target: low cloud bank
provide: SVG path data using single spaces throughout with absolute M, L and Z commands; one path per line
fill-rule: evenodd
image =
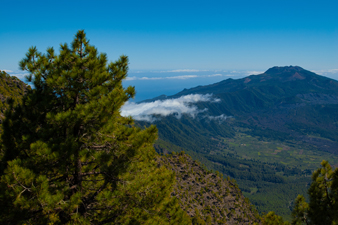
M 12 76 L 14 76 L 21 80 L 21 81 L 26 82 L 26 81 L 25 77 L 30 74 L 26 71 L 17 70 L 15 71 L 3 69 L 0 69 L 1 71 L 5 71 L 7 73 Z
M 185 69 L 187 70 L 182 70 L 160 71 L 154 71 L 144 72 L 138 71 L 131 74 L 139 74 L 136 76 L 131 76 L 126 78 L 126 81 L 145 80 L 183 80 L 197 78 L 202 78 L 223 77 L 244 77 L 250 75 L 258 75 L 264 73 L 264 71 L 213 71 L 193 70 L 189 70 Z M 164 73 L 184 73 L 182 72 L 189 73 L 195 73 L 193 74 L 185 74 L 174 76 L 164 76 L 160 75 L 160 74 Z M 141 76 L 139 75 L 143 73 L 144 74 L 159 73 L 159 74 L 158 76 Z M 204 74 L 207 72 L 212 72 L 208 74 Z
M 266 71 L 246 71 L 246 74 L 249 75 L 259 75 L 264 73 Z
M 145 77 L 147 76 L 141 77 L 137 77 L 135 76 L 131 77 L 127 77 L 126 79 L 127 81 L 140 80 L 171 80 L 175 79 L 182 80 L 194 78 L 204 78 L 213 77 L 217 77 L 224 76 L 221 74 L 212 74 L 210 75 L 184 75 L 176 76 L 158 77 Z M 226 74 L 225 76 L 227 76 Z
M 175 70 L 171 70 L 163 71 L 159 71 L 162 73 L 173 73 L 188 72 L 195 72 L 206 71 L 208 70 L 204 70 L 190 69 L 179 69 Z
M 186 114 L 194 118 L 199 113 L 207 111 L 207 109 L 200 110 L 195 106 L 191 103 L 204 102 L 220 102 L 220 99 L 213 98 L 211 94 L 202 95 L 198 94 L 192 94 L 190 95 L 186 95 L 179 98 L 174 99 L 158 100 L 153 102 L 139 103 L 128 102 L 122 107 L 121 114 L 123 116 L 132 116 L 136 120 L 141 120 L 145 121 L 152 122 L 156 120 L 158 115 L 162 116 L 175 115 L 178 119 L 181 118 L 182 114 Z
M 4 70 L 0 69 L 0 71 L 5 71 L 3 72 L 10 73 L 14 71 L 10 70 L 2 69 Z
M 338 73 L 338 69 L 330 69 L 326 70 L 310 70 L 313 72 L 320 75 L 333 74 L 334 74 Z

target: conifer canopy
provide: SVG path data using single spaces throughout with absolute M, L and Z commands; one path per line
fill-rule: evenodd
M 338 224 L 338 168 L 333 170 L 329 163 L 327 161 L 323 160 L 320 168 L 313 172 L 312 177 L 312 182 L 308 191 L 309 199 L 309 203 L 307 203 L 305 197 L 299 194 L 295 201 L 295 206 L 292 215 L 293 219 L 292 224 L 296 225 L 305 223 L 309 225 L 325 224 L 330 225 L 334 225 Z
M 61 44 L 59 54 L 56 54 L 53 48 L 48 48 L 45 54 L 39 53 L 35 47 L 31 47 L 24 58 L 19 64 L 21 69 L 29 72 L 27 78 L 34 86 L 24 97 L 21 105 L 9 109 L 5 114 L 6 118 L 3 123 L 2 145 L 0 201 L 1 203 L 0 224 L 177 224 L 190 223 L 190 220 L 178 205 L 177 199 L 170 197 L 175 178 L 173 173 L 163 167 L 158 166 L 154 159 L 156 154 L 152 145 L 157 136 L 157 130 L 154 125 L 143 130 L 134 126 L 132 118 L 120 116 L 120 110 L 123 104 L 136 93 L 133 87 L 124 88 L 121 81 L 126 78 L 128 69 L 128 56 L 122 56 L 115 62 L 107 63 L 107 56 L 89 44 L 84 31 L 78 31 L 71 45 Z

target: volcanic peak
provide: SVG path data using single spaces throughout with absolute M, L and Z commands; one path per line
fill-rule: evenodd
M 286 74 L 293 73 L 298 73 L 306 71 L 302 68 L 298 66 L 288 66 L 280 67 L 276 66 L 274 67 L 273 67 L 269 69 L 264 73 L 266 74 L 275 75 L 279 74 L 283 74 L 288 73 Z

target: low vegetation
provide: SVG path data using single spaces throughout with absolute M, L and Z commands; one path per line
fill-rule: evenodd
M 182 152 L 178 154 L 171 154 L 165 155 L 159 158 L 159 162 L 175 172 L 177 182 L 176 182 L 172 195 L 177 197 L 180 201 L 181 208 L 189 214 L 192 218 L 193 224 L 252 224 L 260 221 L 259 214 L 251 204 L 248 199 L 244 197 L 235 180 L 228 178 L 224 179 L 219 172 L 213 173 L 201 167 L 201 165 L 195 161 L 192 160 L 191 157 Z M 198 223 L 195 221 L 205 221 Z

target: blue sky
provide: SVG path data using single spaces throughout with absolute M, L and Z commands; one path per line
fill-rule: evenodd
M 15 74 L 18 69 L 18 61 L 22 59 L 30 46 L 35 45 L 43 53 L 47 47 L 52 46 L 58 49 L 59 43 L 70 42 L 77 30 L 84 28 L 92 44 L 96 46 L 100 52 L 106 52 L 110 60 L 115 60 L 122 54 L 129 55 L 131 72 L 143 71 L 142 77 L 148 71 L 177 70 L 219 70 L 264 71 L 273 66 L 298 65 L 306 69 L 320 71 L 330 71 L 338 68 L 338 1 L 284 0 L 254 1 L 250 0 L 224 1 L 167 1 L 163 0 L 155 1 L 84 1 L 34 1 L 0 0 L 1 6 L 0 21 L 0 70 L 8 70 Z

